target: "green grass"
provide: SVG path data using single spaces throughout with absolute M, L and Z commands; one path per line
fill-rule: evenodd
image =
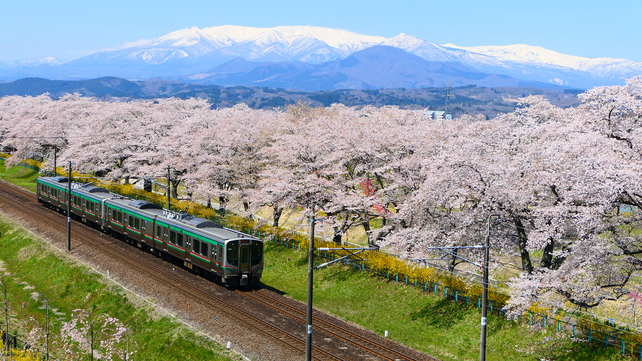
M 35 325 L 44 328 L 45 321 L 44 298 L 48 299 L 50 308 L 58 310 L 51 321 L 53 335 L 59 334 L 62 322 L 68 321 L 73 310 L 80 309 L 91 311 L 93 315 L 107 314 L 116 318 L 132 331 L 132 341 L 138 355 L 144 355 L 144 360 L 234 360 L 224 351 L 221 345 L 185 329 L 178 323 L 166 317 L 150 317 L 153 311 L 146 307 L 138 308 L 131 303 L 127 295 L 119 288 L 104 282 L 99 275 L 87 268 L 67 260 L 64 254 L 53 251 L 46 243 L 13 223 L 4 217 L 0 217 L 0 245 L 3 273 L 9 273 L 5 278 L 7 286 L 10 313 L 12 317 L 11 328 L 20 330 L 19 337 L 25 338 L 29 328 Z M 60 349 L 55 347 L 57 342 L 51 342 L 54 354 L 62 355 Z M 100 339 L 100 331 L 96 330 L 96 338 Z M 121 343 L 119 347 L 126 348 L 126 343 Z M 34 297 L 36 291 L 40 296 Z
M 409 286 L 352 269 L 343 265 L 335 264 L 314 272 L 314 307 L 320 309 L 362 326 L 381 335 L 387 330 L 392 339 L 443 360 L 479 360 L 481 311 L 474 306 L 467 307 Z M 598 341 L 591 345 L 571 339 L 568 334 L 558 333 L 554 327 L 540 331 L 520 323 L 506 320 L 500 314 L 488 313 L 489 323 L 487 329 L 487 360 L 628 360 L 632 356 L 623 356 L 614 348 L 604 349 Z M 290 249 L 270 243 L 266 247 L 266 266 L 262 281 L 266 285 L 304 303 L 307 299 L 307 252 Z
M 12 183 L 21 187 L 29 190 L 35 193 L 36 191 L 36 179 L 39 175 L 38 172 L 29 169 L 24 167 L 17 166 L 6 169 L 4 161 L 0 159 L 0 178 L 8 182 Z

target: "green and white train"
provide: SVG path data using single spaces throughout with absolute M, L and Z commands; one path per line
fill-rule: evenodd
M 72 217 L 162 257 L 178 260 L 186 267 L 202 274 L 208 274 L 230 286 L 251 286 L 259 283 L 263 268 L 263 241 L 255 237 L 223 227 L 219 224 L 207 219 L 169 211 L 151 202 L 130 199 L 110 192 L 106 189 L 91 185 L 71 182 L 71 213 Z M 68 206 L 69 181 L 67 177 L 38 177 L 37 182 L 37 197 L 39 202 L 61 212 L 66 211 Z

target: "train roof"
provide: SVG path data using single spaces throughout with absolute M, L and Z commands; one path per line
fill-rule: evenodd
M 40 177 L 36 180 L 50 183 L 66 183 L 70 182 L 68 177 L 58 176 L 55 177 Z
M 218 223 L 207 219 L 190 215 L 184 212 L 174 212 L 168 211 L 160 206 L 147 201 L 137 200 L 131 200 L 127 198 L 118 196 L 106 201 L 106 203 L 138 213 L 149 218 L 155 218 L 159 221 L 177 228 L 183 229 L 203 236 L 221 242 L 234 239 L 245 238 L 250 238 L 254 239 L 255 237 L 231 229 L 225 228 Z
M 162 207 L 154 203 L 148 201 L 142 200 L 134 200 L 129 202 L 129 205 L 135 208 L 140 209 L 163 209 Z
M 184 212 L 172 212 L 166 210 L 161 206 L 151 202 L 143 200 L 133 200 L 123 196 L 110 192 L 106 189 L 89 184 L 83 184 L 73 188 L 72 191 L 79 193 L 89 193 L 93 197 L 101 199 L 106 199 L 106 203 L 137 213 L 150 218 L 155 218 L 174 227 L 184 229 L 218 241 L 224 241 L 233 239 L 248 238 L 256 239 L 256 237 L 224 227 L 220 224 L 211 220 L 191 215 Z M 56 176 L 58 177 L 39 177 L 37 180 L 49 183 L 69 183 L 68 177 Z
M 89 193 L 110 193 L 109 190 L 99 187 L 90 184 L 86 184 L 81 186 L 77 189 L 83 190 Z

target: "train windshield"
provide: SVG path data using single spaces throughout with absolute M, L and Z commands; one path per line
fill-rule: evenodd
M 238 241 L 229 241 L 227 245 L 227 263 L 230 265 L 234 266 L 238 266 L 238 260 L 239 256 L 238 247 Z
M 262 242 L 254 241 L 252 245 L 252 251 L 251 262 L 252 266 L 261 264 L 263 257 L 263 244 Z

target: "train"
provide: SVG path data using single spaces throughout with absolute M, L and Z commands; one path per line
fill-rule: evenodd
M 39 203 L 60 212 L 67 212 L 69 193 L 71 193 L 71 217 L 111 235 L 133 244 L 158 256 L 180 262 L 187 268 L 197 273 L 209 276 L 229 287 L 251 287 L 258 284 L 262 275 L 264 260 L 264 245 L 262 240 L 253 236 L 227 228 L 216 222 L 182 212 L 175 212 L 148 201 L 131 199 L 111 192 L 98 186 L 70 181 L 68 177 L 60 176 L 47 177 L 43 176 L 37 179 L 37 198 Z

